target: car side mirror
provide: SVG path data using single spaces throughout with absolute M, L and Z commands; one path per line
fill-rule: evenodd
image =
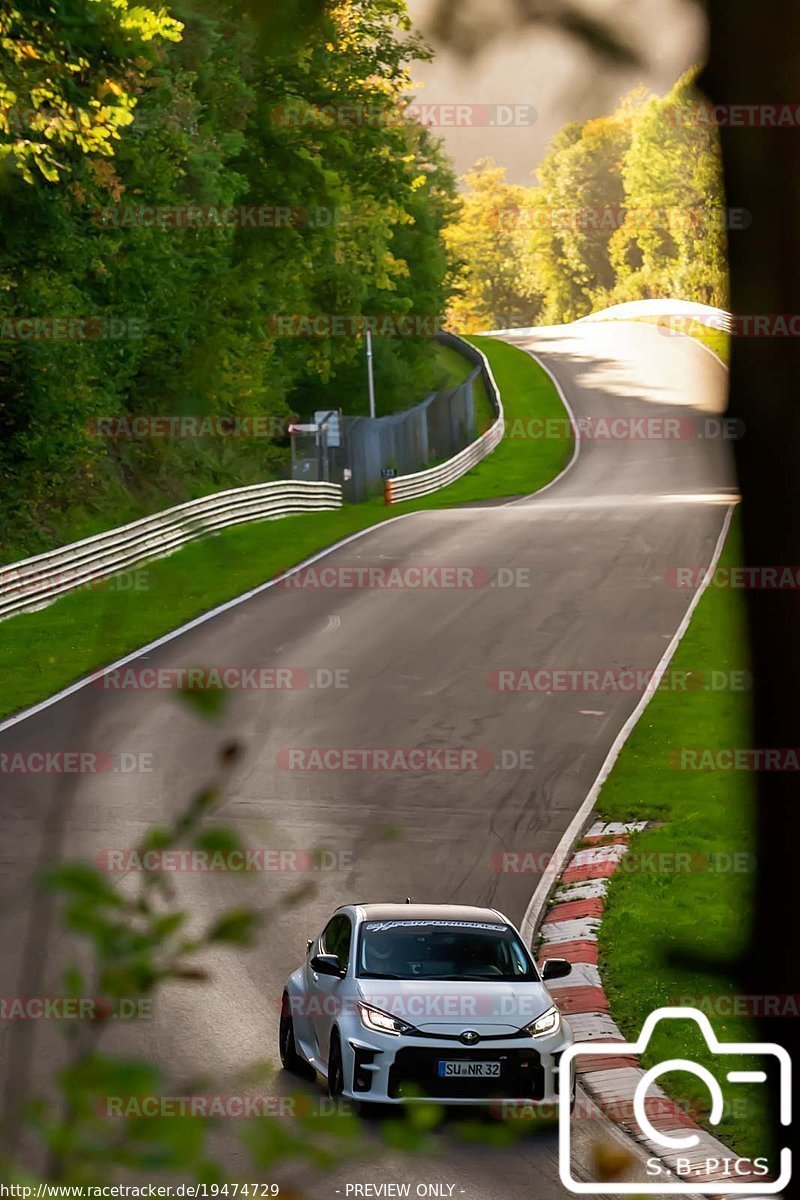
M 543 981 L 548 981 L 564 977 L 570 974 L 572 970 L 572 964 L 565 959 L 557 958 L 545 960 L 541 972 Z
M 339 964 L 338 958 L 332 954 L 317 954 L 311 959 L 310 964 L 312 970 L 319 974 L 342 978 L 344 974 Z

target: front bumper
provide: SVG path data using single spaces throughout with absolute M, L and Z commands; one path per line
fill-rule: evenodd
M 457 1039 L 412 1034 L 395 1037 L 364 1030 L 342 1032 L 345 1086 L 344 1095 L 349 1099 L 387 1104 L 402 1104 L 425 1098 L 449 1105 L 486 1105 L 498 1101 L 526 1104 L 557 1105 L 559 1092 L 559 1058 L 573 1039 L 564 1020 L 554 1037 L 533 1040 L 530 1036 L 484 1037 L 475 1046 L 466 1047 Z M 500 1076 L 442 1076 L 439 1064 L 445 1062 L 500 1062 Z

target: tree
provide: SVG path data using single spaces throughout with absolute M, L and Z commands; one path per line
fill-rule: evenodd
M 719 305 L 725 302 L 725 228 L 718 146 L 713 129 L 686 126 L 680 116 L 693 98 L 693 73 L 688 73 L 666 98 L 650 97 L 642 87 L 633 90 L 610 116 L 566 125 L 553 139 L 537 172 L 537 185 L 527 189 L 507 185 L 503 169 L 481 162 L 463 181 L 467 189 L 456 221 L 447 232 L 447 242 L 461 263 L 452 315 L 460 328 L 475 331 L 489 327 L 557 323 L 576 319 L 611 303 L 654 296 L 675 296 Z
M 631 117 L 625 112 L 579 125 L 569 125 L 556 136 L 537 172 L 540 186 L 534 190 L 530 206 L 532 233 L 525 260 L 538 289 L 546 298 L 541 317 L 542 323 L 572 320 L 588 314 L 612 288 L 616 279 L 609 255 L 609 243 L 621 219 L 625 198 L 621 175 L 622 158 L 629 143 Z
M 355 404 L 363 395 L 363 343 L 357 325 L 362 315 L 419 313 L 423 333 L 442 318 L 449 292 L 449 262 L 441 231 L 449 219 L 456 186 L 438 144 L 406 115 L 411 64 L 429 51 L 411 31 L 403 0 L 363 0 L 332 6 L 286 29 L 272 10 L 238 0 L 178 0 L 171 17 L 107 0 L 67 0 L 48 25 L 38 0 L 26 0 L 4 17 L 9 37 L 0 47 L 15 96 L 38 95 L 46 75 L 69 96 L 71 117 L 85 129 L 98 122 L 97 137 L 48 141 L 56 158 L 27 155 L 25 138 L 8 136 L 3 176 L 4 221 L 0 236 L 0 285 L 4 299 L 0 351 L 0 467 L 3 556 L 7 561 L 197 495 L 282 475 L 288 468 L 288 449 L 281 433 L 293 412 Z M 102 417 L 163 416 L 267 416 L 276 436 L 222 440 L 174 437 L 104 440 L 94 431 Z M 436 361 L 431 337 L 383 339 L 374 352 L 381 395 L 390 409 L 416 402 L 435 386 Z M 342 316 L 353 332 L 325 337 L 278 336 L 271 319 L 284 314 Z M 111 79 L 130 118 L 123 128 L 117 110 L 95 117 L 99 79 Z M 47 333 L 48 320 L 76 320 L 84 334 L 56 338 Z M 97 54 L 93 72 L 70 74 L 73 52 L 90 62 L 90 48 Z M 30 26 L 34 57 L 26 58 L 22 32 Z M 31 319 L 44 319 L 44 334 L 26 335 Z
M 467 190 L 461 200 L 456 220 L 445 231 L 446 243 L 456 261 L 455 294 L 450 306 L 449 316 L 454 328 L 467 333 L 484 329 L 532 324 L 539 310 L 536 296 L 528 292 L 520 282 L 520 250 L 526 192 L 522 187 L 507 183 L 505 169 L 486 159 L 481 161 L 461 180 Z
M 131 7 L 128 0 L 94 0 L 91 14 L 79 0 L 69 0 L 56 6 L 37 0 L 24 0 L 4 7 L 0 19 L 5 76 L 0 84 L 0 164 L 14 166 L 30 184 L 39 176 L 52 182 L 68 176 L 81 157 L 111 157 L 121 129 L 131 124 L 138 94 L 160 41 L 178 41 L 182 25 L 162 9 L 155 11 L 144 3 Z
M 685 114 L 697 111 L 696 71 L 689 71 L 666 97 L 648 99 L 632 122 L 632 136 L 621 166 L 626 216 L 609 249 L 617 280 L 609 294 L 614 302 L 643 298 L 675 297 L 724 307 L 726 301 L 725 214 L 718 138 L 713 127 L 685 119 Z

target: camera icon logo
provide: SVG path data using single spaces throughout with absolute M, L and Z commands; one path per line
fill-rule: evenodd
M 596 1194 L 773 1195 L 783 1190 L 792 1178 L 792 1155 L 790 1147 L 780 1149 L 778 1170 L 771 1170 L 766 1158 L 749 1160 L 708 1156 L 707 1177 L 703 1177 L 704 1136 L 709 1150 L 709 1138 L 704 1132 L 656 1129 L 647 1112 L 647 1092 L 659 1078 L 672 1071 L 692 1074 L 705 1084 L 712 1100 L 708 1120 L 715 1127 L 723 1118 L 724 1100 L 720 1077 L 730 1084 L 762 1084 L 772 1077 L 762 1070 L 745 1069 L 736 1059 L 770 1059 L 773 1069 L 777 1061 L 780 1123 L 784 1128 L 791 1124 L 791 1061 L 786 1049 L 774 1043 L 719 1042 L 706 1015 L 695 1008 L 663 1007 L 648 1015 L 637 1041 L 630 1043 L 585 1042 L 572 1044 L 562 1055 L 559 1066 L 559 1162 L 561 1183 L 573 1194 Z M 661 1152 L 658 1158 L 649 1158 L 646 1177 L 638 1181 L 588 1181 L 575 1178 L 572 1168 L 572 1121 L 570 1104 L 575 1082 L 575 1060 L 584 1055 L 638 1056 L 646 1050 L 656 1026 L 662 1020 L 692 1020 L 698 1025 L 710 1051 L 720 1059 L 720 1074 L 717 1078 L 707 1067 L 687 1059 L 670 1058 L 642 1073 L 636 1084 L 632 1102 L 633 1116 L 641 1139 Z M 755 1170 L 741 1170 L 739 1164 L 755 1165 Z M 666 1182 L 663 1177 L 677 1176 L 679 1182 Z

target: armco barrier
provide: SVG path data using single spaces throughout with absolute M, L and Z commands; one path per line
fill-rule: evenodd
M 417 472 L 386 480 L 384 494 L 386 504 L 392 504 L 423 496 L 448 485 L 460 477 L 494 450 L 503 437 L 505 428 L 504 416 L 501 398 L 487 358 L 481 351 L 453 335 L 440 335 L 441 339 L 452 345 L 478 365 L 489 396 L 498 418 L 487 431 L 457 454 L 439 465 Z
M 43 554 L 0 568 L 0 619 L 22 612 L 38 609 L 63 594 L 174 551 L 199 537 L 246 522 L 314 511 L 335 509 L 342 506 L 342 490 L 339 484 L 301 481 L 274 481 L 216 493 L 169 509 L 118 528 Z
M 711 330 L 718 330 L 729 333 L 733 333 L 734 321 L 732 314 L 719 308 L 691 301 L 651 299 L 620 303 L 598 311 L 579 319 L 583 322 L 619 320 L 632 320 L 661 318 L 667 321 L 676 321 L 676 333 L 681 330 L 680 321 L 692 321 L 706 326 Z

